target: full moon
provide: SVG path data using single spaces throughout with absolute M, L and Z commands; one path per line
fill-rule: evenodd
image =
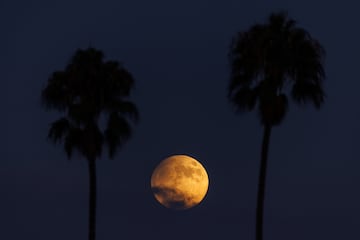
M 197 205 L 201 202 L 207 193 L 209 181 L 207 173 L 204 167 L 195 159 L 186 155 L 173 155 L 163 160 L 155 169 L 151 178 L 151 187 L 155 197 L 161 204 L 168 208 L 181 210 L 188 209 Z

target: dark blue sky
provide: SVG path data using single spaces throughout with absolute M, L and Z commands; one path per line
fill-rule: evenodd
M 3 0 L 0 4 L 0 76 L 1 80 L 0 97 L 1 116 L 0 121 L 0 239 L 77 240 L 87 238 L 88 171 L 85 160 L 77 157 L 68 162 L 60 146 L 53 146 L 46 139 L 49 124 L 60 115 L 55 112 L 45 112 L 40 105 L 40 93 L 51 73 L 64 68 L 74 51 L 91 45 L 104 51 L 107 59 L 121 60 L 137 81 L 133 99 L 141 112 L 141 121 L 135 129 L 135 134 L 112 162 L 105 157 L 98 161 L 98 239 L 254 239 L 254 218 L 258 170 L 262 129 L 255 113 L 236 116 L 226 98 L 229 71 L 227 57 L 229 42 L 237 31 L 245 30 L 256 22 L 263 22 L 272 11 L 288 10 L 290 16 L 322 43 L 327 52 L 325 89 L 327 93 L 326 103 L 321 111 L 292 105 L 285 122 L 274 129 L 270 146 L 267 195 L 265 214 L 265 240 L 278 240 L 359 239 L 360 193 L 359 189 L 360 145 L 359 73 L 360 34 L 358 29 L 360 4 L 355 1 L 217 1 L 114 0 L 108 1 L 27 1 Z M 188 154 L 198 159 L 208 171 L 210 179 L 209 192 L 202 204 L 191 210 L 179 212 L 166 209 L 156 202 L 150 190 L 150 177 L 153 169 L 161 160 L 172 154 Z

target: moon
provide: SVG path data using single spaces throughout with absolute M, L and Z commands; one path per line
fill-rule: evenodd
M 186 155 L 173 155 L 161 161 L 154 171 L 151 178 L 151 187 L 157 201 L 161 203 L 165 207 L 178 210 L 182 210 L 191 208 L 199 204 L 204 198 L 208 190 L 209 181 L 207 172 L 203 166 L 195 159 Z

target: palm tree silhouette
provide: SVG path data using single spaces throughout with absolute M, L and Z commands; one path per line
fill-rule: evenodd
M 95 240 L 96 220 L 96 160 L 102 153 L 104 145 L 107 145 L 110 158 L 114 157 L 116 150 L 128 140 L 132 133 L 132 123 L 135 123 L 138 118 L 138 112 L 136 107 L 128 98 L 132 89 L 134 84 L 134 80 L 131 74 L 116 61 L 104 61 L 102 52 L 93 48 L 89 48 L 85 50 L 77 50 L 73 56 L 70 62 L 63 71 L 55 71 L 49 79 L 47 86 L 43 89 L 41 97 L 46 109 L 52 109 L 57 110 L 63 113 L 63 117 L 52 123 L 47 137 L 55 143 L 62 143 L 69 159 L 70 159 L 74 150 L 76 150 L 87 159 L 89 171 L 89 240 Z M 101 125 L 100 118 L 104 116 L 107 122 Z
M 263 137 L 257 199 L 256 216 L 256 240 L 263 240 L 263 220 L 265 193 L 266 173 L 269 143 L 272 127 L 278 125 L 283 121 L 288 109 L 288 100 L 290 96 L 295 103 L 301 104 L 311 102 L 318 110 L 323 103 L 325 95 L 322 86 L 322 81 L 325 77 L 323 66 L 323 61 L 325 54 L 323 47 L 305 30 L 296 26 L 296 22 L 284 12 L 271 14 L 266 24 L 256 24 L 246 31 L 240 32 L 234 37 L 230 49 L 229 57 L 231 65 L 230 83 L 228 90 L 228 98 L 238 112 L 245 112 L 257 109 L 263 128 Z

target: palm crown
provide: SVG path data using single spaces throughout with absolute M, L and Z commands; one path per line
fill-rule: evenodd
M 278 125 L 284 118 L 288 104 L 288 95 L 290 95 L 295 102 L 299 103 L 312 102 L 318 109 L 324 101 L 324 93 L 322 89 L 322 81 L 325 76 L 323 65 L 323 59 L 325 52 L 317 40 L 312 38 L 308 32 L 301 28 L 297 27 L 295 21 L 288 18 L 286 13 L 271 14 L 268 23 L 264 24 L 256 24 L 247 31 L 238 33 L 231 45 L 229 57 L 231 64 L 231 76 L 229 88 L 229 96 L 230 100 L 239 111 L 251 111 L 257 106 L 262 124 L 271 125 Z
M 138 117 L 137 109 L 133 103 L 127 100 L 134 83 L 133 76 L 116 61 L 103 61 L 103 56 L 102 52 L 92 48 L 85 50 L 78 50 L 74 55 L 64 71 L 58 71 L 54 72 L 48 81 L 48 84 L 42 93 L 42 99 L 45 105 L 49 109 L 55 109 L 65 113 L 65 116 L 56 121 L 51 125 L 48 137 L 55 142 L 63 141 L 65 150 L 69 158 L 70 158 L 74 149 L 77 150 L 89 160 L 94 159 L 101 155 L 104 143 L 108 146 L 109 154 L 113 158 L 117 148 L 121 146 L 131 135 L 131 120 L 136 121 Z M 106 123 L 102 130 L 99 121 L 102 114 L 106 119 Z

